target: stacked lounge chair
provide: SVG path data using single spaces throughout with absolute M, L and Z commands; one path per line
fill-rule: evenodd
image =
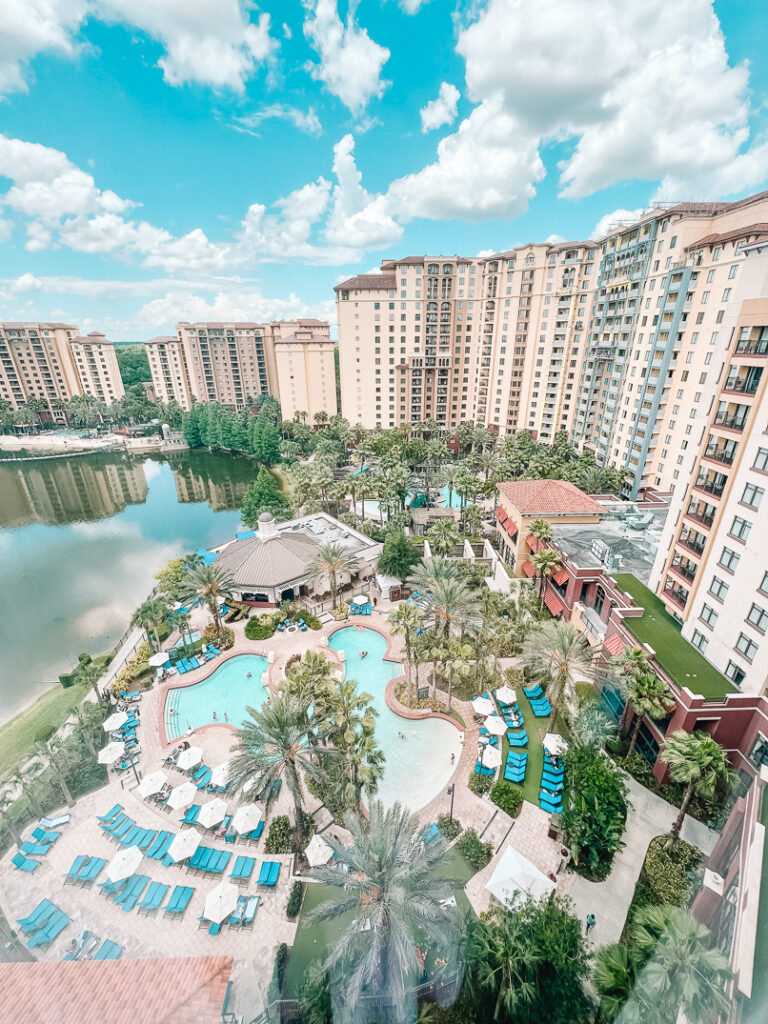
M 169 900 L 163 911 L 165 917 L 173 917 L 177 919 L 183 918 L 185 912 L 195 890 L 191 887 L 177 885 L 173 891 Z
M 12 858 L 12 863 L 15 869 L 30 873 L 31 873 L 40 867 L 40 862 L 36 860 L 27 858 L 21 853 L 16 853 Z
M 51 848 L 51 844 L 38 843 L 27 841 L 21 843 L 19 848 L 22 854 L 27 857 L 43 857 L 47 855 Z
M 280 862 L 274 862 L 266 861 L 262 864 L 257 883 L 260 886 L 272 888 L 276 885 L 279 877 L 281 866 Z
M 529 740 L 528 735 L 525 729 L 518 731 L 509 730 L 507 736 L 510 747 L 519 747 L 526 746 Z
M 107 862 L 105 858 L 91 857 L 84 855 L 78 855 L 64 879 L 64 886 L 69 884 L 86 888 L 91 887 Z
M 180 821 L 180 825 L 193 825 L 197 822 L 197 818 L 199 814 L 201 805 L 196 805 L 192 804 L 188 809 L 184 817 Z
M 141 900 L 137 905 L 137 911 L 138 915 L 144 914 L 145 916 L 149 916 L 158 912 L 170 886 L 153 880 L 150 884 Z
M 96 952 L 93 957 L 94 960 L 115 960 L 119 959 L 123 952 L 123 948 L 110 940 L 104 940 L 103 944 Z
M 545 696 L 539 700 L 531 700 L 531 707 L 535 717 L 549 717 L 552 713 L 552 708 L 549 701 Z
M 564 774 L 564 769 L 560 763 L 545 757 L 541 780 L 541 788 L 539 794 L 539 802 L 541 807 L 549 813 L 559 813 L 562 809 L 562 797 Z
M 28 934 L 44 926 L 51 916 L 57 909 L 54 903 L 47 899 L 43 899 L 30 914 L 23 918 L 16 920 L 23 934 Z
M 231 881 L 238 885 L 243 885 L 250 881 L 255 865 L 255 858 L 244 856 L 237 856 L 233 869 L 229 877 Z
M 61 932 L 70 922 L 70 918 L 62 911 L 55 907 L 53 911 L 47 918 L 44 923 L 40 927 L 36 927 L 27 944 L 30 949 L 37 948 L 41 948 L 47 946 L 58 937 Z

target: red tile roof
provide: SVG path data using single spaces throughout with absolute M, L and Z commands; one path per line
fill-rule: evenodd
M 624 651 L 627 645 L 618 634 L 613 634 L 604 641 L 603 648 L 608 653 L 613 656 L 617 655 Z
M 521 567 L 523 572 L 527 577 L 532 578 L 535 574 L 536 570 L 531 561 L 525 561 Z
M 604 514 L 606 509 L 570 482 L 557 480 L 533 480 L 498 483 L 498 491 L 524 516 L 580 514 L 589 515 Z
M 351 278 L 334 287 L 334 291 L 345 290 L 369 290 L 373 291 L 382 290 L 390 290 L 395 288 L 396 280 L 394 275 L 379 273 L 380 274 L 360 275 Z
M 232 967 L 232 957 L 208 957 L 149 959 L 123 959 L 115 961 L 0 963 L 0 990 L 3 1004 L 2 1019 L 17 1024 L 150 1024 L 220 1024 L 222 1007 Z
M 549 590 L 547 590 L 544 595 L 544 603 L 550 611 L 552 615 L 558 615 L 563 611 L 564 606 L 560 600 Z

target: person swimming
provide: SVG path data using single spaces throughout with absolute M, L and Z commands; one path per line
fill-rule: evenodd
M 212 719 L 214 722 L 218 720 L 217 718 L 217 714 L 214 710 L 212 714 Z
M 247 678 L 251 678 L 252 674 L 249 670 L 246 675 Z
M 362 660 L 366 657 L 368 652 L 365 650 L 360 650 L 359 652 L 359 656 Z

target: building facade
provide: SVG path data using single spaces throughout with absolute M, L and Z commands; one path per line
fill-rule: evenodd
M 338 411 L 336 389 L 335 356 L 335 344 L 330 337 L 327 325 L 321 325 L 326 332 L 318 332 L 317 328 L 308 326 L 276 339 L 274 348 L 278 395 L 284 420 L 293 419 L 296 414 L 305 414 L 311 423 L 318 413 L 333 417 Z
M 76 337 L 71 340 L 71 348 L 83 394 L 96 398 L 108 405 L 124 395 L 124 389 L 115 353 L 114 344 L 101 333 L 93 331 L 84 337 Z

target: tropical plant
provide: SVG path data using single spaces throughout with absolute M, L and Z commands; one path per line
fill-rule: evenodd
M 624 680 L 626 698 L 633 708 L 635 715 L 627 756 L 633 755 L 644 716 L 658 721 L 665 718 L 676 708 L 676 702 L 670 689 L 666 682 L 654 673 L 651 672 L 643 675 L 631 675 Z
M 417 691 L 419 682 L 418 675 L 419 660 L 415 645 L 415 641 L 420 632 L 424 630 L 424 618 L 422 610 L 416 604 L 405 602 L 401 602 L 396 609 L 390 612 L 388 620 L 392 633 L 403 637 L 408 671 L 408 703 L 412 704 L 413 694 L 413 683 L 415 680 Z
M 562 568 L 562 559 L 558 552 L 551 548 L 545 548 L 534 553 L 531 558 L 535 573 L 539 581 L 539 589 L 540 607 L 544 608 L 544 599 L 548 580 Z
M 346 678 L 329 691 L 318 727 L 318 737 L 330 741 L 338 755 L 338 763 L 341 767 L 341 799 L 349 806 L 358 807 L 363 789 L 370 798 L 375 792 L 383 774 L 384 755 L 374 740 L 375 719 L 379 715 L 371 703 L 372 697 L 367 693 L 358 691 L 356 681 Z
M 414 546 L 408 539 L 402 531 L 393 531 L 386 534 L 377 566 L 377 571 L 394 577 L 402 583 L 406 580 L 419 558 Z
M 449 638 L 446 643 L 445 658 L 443 671 L 448 681 L 448 693 L 447 710 L 451 711 L 453 688 L 455 684 L 470 677 L 475 669 L 475 651 L 472 645 L 457 638 Z
M 661 758 L 669 767 L 670 776 L 674 782 L 686 786 L 678 816 L 671 831 L 675 838 L 679 837 L 689 802 L 694 793 L 706 798 L 714 798 L 719 788 L 732 782 L 733 774 L 725 750 L 707 733 L 700 730 L 690 732 L 680 729 L 667 736 Z
M 550 543 L 553 533 L 551 524 L 548 520 L 541 518 L 537 518 L 532 521 L 529 526 L 529 536 L 533 537 L 537 542 L 538 546 L 545 546 Z
M 565 756 L 565 788 L 563 796 L 562 826 L 568 837 L 575 867 L 595 878 L 602 879 L 609 873 L 615 853 L 624 846 L 622 838 L 627 816 L 627 788 L 620 770 L 599 751 L 587 746 L 571 744 Z
M 459 535 L 455 525 L 452 519 L 444 518 L 434 523 L 430 528 L 428 532 L 427 539 L 431 548 L 440 556 L 445 556 L 452 550 L 459 540 Z
M 192 567 L 187 571 L 182 587 L 182 600 L 191 602 L 195 600 L 199 600 L 206 604 L 210 613 L 217 632 L 221 629 L 220 602 L 233 600 L 234 579 L 229 573 L 213 564 L 199 564 Z
M 455 628 L 462 632 L 479 620 L 480 611 L 478 601 L 464 582 L 451 575 L 441 579 L 436 579 L 431 587 L 420 590 L 419 604 L 423 611 L 427 623 L 441 635 L 447 638 Z M 418 577 L 416 573 L 408 581 L 414 586 L 418 585 Z
M 572 674 L 588 675 L 592 665 L 592 651 L 585 636 L 581 634 L 569 623 L 552 620 L 541 624 L 531 632 L 523 645 L 522 658 L 534 676 L 547 682 L 547 696 L 553 709 L 550 729 L 554 731 L 557 720 L 566 703 Z
M 332 1024 L 333 1018 L 333 1007 L 330 984 L 327 970 L 321 961 L 313 960 L 306 969 L 302 986 L 298 999 L 303 1024 Z
M 170 606 L 162 597 L 155 597 L 147 600 L 138 606 L 133 615 L 130 623 L 132 627 L 144 629 L 149 636 L 150 632 L 154 640 L 154 650 L 159 651 L 161 644 L 158 632 L 158 627 L 167 620 L 170 613 Z
M 314 557 L 307 566 L 308 577 L 315 581 L 328 577 L 331 586 L 332 606 L 335 607 L 337 602 L 337 579 L 340 574 L 349 574 L 350 576 L 361 568 L 361 563 L 358 557 L 351 554 L 340 541 L 327 541 L 318 547 Z
M 310 921 L 336 921 L 343 917 L 348 921 L 325 963 L 333 981 L 338 981 L 337 991 L 353 1013 L 363 992 L 394 1001 L 398 1019 L 403 1020 L 408 988 L 417 980 L 418 966 L 417 946 L 425 934 L 440 935 L 442 946 L 458 942 L 459 922 L 457 910 L 446 905 L 452 885 L 444 873 L 447 844 L 441 836 L 426 841 L 426 829 L 420 827 L 418 817 L 396 803 L 386 808 L 378 801 L 371 802 L 369 821 L 358 814 L 347 815 L 346 823 L 351 835 L 351 846 L 345 847 L 330 834 L 327 841 L 341 861 L 349 865 L 349 872 L 340 872 L 336 866 L 314 869 L 313 876 L 333 889 L 331 896 L 308 915 Z

